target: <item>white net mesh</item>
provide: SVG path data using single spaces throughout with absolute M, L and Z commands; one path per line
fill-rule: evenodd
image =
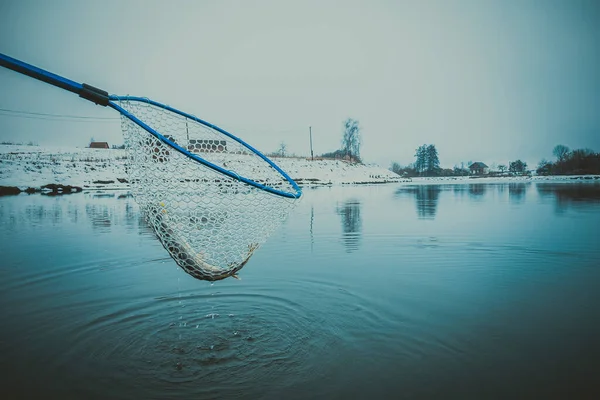
M 165 144 L 128 118 L 122 116 L 122 127 L 129 159 L 128 172 L 133 194 L 148 222 L 152 226 L 160 241 L 177 263 L 189 274 L 199 279 L 214 281 L 232 276 L 244 266 L 253 253 L 283 221 L 297 200 L 276 195 L 220 173 L 194 160 Z M 264 160 L 236 141 L 217 131 L 193 120 L 153 105 L 138 101 L 121 101 L 119 105 L 165 137 L 198 156 L 216 165 L 259 183 L 286 192 L 295 193 L 293 186 L 276 170 Z

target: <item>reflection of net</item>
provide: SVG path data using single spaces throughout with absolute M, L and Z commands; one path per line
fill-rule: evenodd
M 128 172 L 133 193 L 142 211 L 163 245 L 178 264 L 188 273 L 196 278 L 214 281 L 235 274 L 247 261 L 258 246 L 262 244 L 287 215 L 295 200 L 269 193 L 227 176 L 201 164 L 167 145 L 127 118 L 122 117 L 122 126 L 129 159 Z M 150 104 L 134 101 L 123 101 L 121 106 L 173 142 L 206 160 L 238 175 L 286 192 L 295 192 L 291 185 L 273 168 L 261 158 L 236 141 L 221 133 L 197 122 Z

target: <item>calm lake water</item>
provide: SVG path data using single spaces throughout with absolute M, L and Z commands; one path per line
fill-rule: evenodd
M 241 281 L 230 279 L 212 284 L 190 278 L 172 261 L 140 217 L 135 201 L 124 193 L 80 194 L 58 197 L 35 195 L 0 198 L 0 322 L 0 390 L 3 398 L 274 398 L 599 398 L 600 387 L 600 185 L 528 183 L 456 185 L 388 185 L 310 189 L 279 231 L 259 250 L 241 272 Z

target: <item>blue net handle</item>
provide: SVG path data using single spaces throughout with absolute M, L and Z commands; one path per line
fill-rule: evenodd
M 79 83 L 0 53 L 0 66 L 7 68 L 25 75 L 77 94 L 81 97 L 102 106 L 109 106 L 114 109 L 175 150 L 215 171 L 245 183 L 251 186 L 282 197 L 296 199 L 301 197 L 302 192 L 298 185 L 278 166 L 272 161 L 256 149 L 237 137 L 216 126 L 194 116 L 168 106 L 145 98 L 137 97 L 110 95 L 105 91 L 84 83 Z M 130 113 L 114 101 L 135 101 L 147 103 L 195 121 L 217 131 L 239 143 L 256 155 L 278 172 L 291 186 L 294 191 L 283 191 L 257 182 L 248 177 L 241 176 L 220 166 L 214 164 L 191 152 L 166 138 L 143 121 Z

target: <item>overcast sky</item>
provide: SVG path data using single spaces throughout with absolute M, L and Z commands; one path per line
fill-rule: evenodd
M 414 161 L 415 149 L 422 144 L 436 144 L 443 168 L 471 160 L 498 164 L 521 158 L 534 167 L 542 157 L 551 158 L 553 145 L 562 143 L 574 148 L 588 147 L 600 152 L 600 0 L 530 0 L 349 1 L 91 1 L 49 1 L 1 0 L 0 5 L 0 52 L 75 80 L 97 86 L 114 94 L 143 96 L 172 105 L 233 132 L 264 152 L 274 151 L 282 141 L 295 153 L 309 155 L 308 127 L 312 125 L 315 154 L 339 149 L 344 118 L 353 117 L 361 122 L 364 160 L 388 166 L 393 159 L 404 165 Z M 35 141 L 42 145 L 86 146 L 90 136 L 116 145 L 122 142 L 117 111 L 89 103 L 70 93 L 0 67 L 0 109 L 49 114 L 108 118 L 79 121 L 61 119 L 21 117 L 0 110 L 0 140 Z

